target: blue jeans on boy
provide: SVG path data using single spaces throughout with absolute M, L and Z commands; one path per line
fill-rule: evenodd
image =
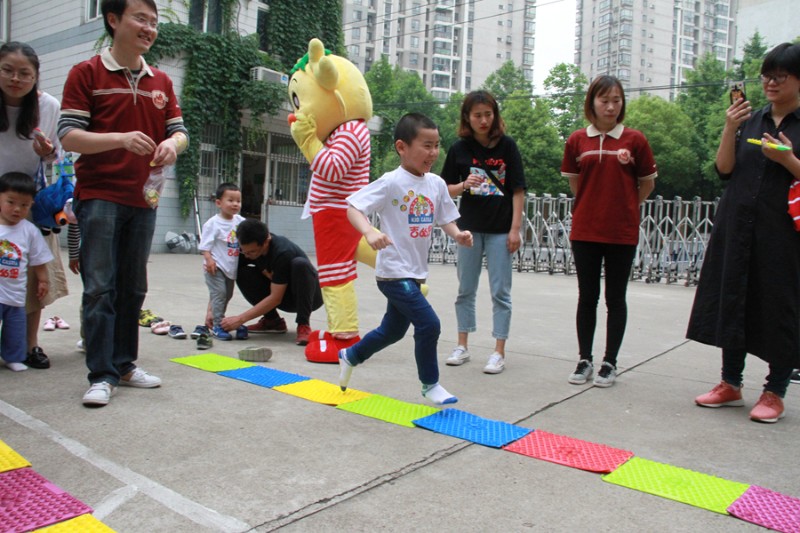
M 4 304 L 0 304 L 0 321 L 2 321 L 2 329 L 0 335 L 0 353 L 4 362 L 17 362 L 21 363 L 25 361 L 27 348 L 26 330 L 27 318 L 25 307 L 18 307 Z
M 348 358 L 353 364 L 361 364 L 377 352 L 397 342 L 403 338 L 412 323 L 414 327 L 415 356 L 419 380 L 425 385 L 433 385 L 439 382 L 439 372 L 437 354 L 437 345 L 441 328 L 439 319 L 430 304 L 420 291 L 419 285 L 413 278 L 387 281 L 378 281 L 377 286 L 387 299 L 387 309 L 380 325 L 368 333 L 356 344 L 346 349 Z
M 512 307 L 511 295 L 512 277 L 512 256 L 507 247 L 507 234 L 473 233 L 473 247 L 458 246 L 457 271 L 460 282 L 455 307 L 459 332 L 476 332 L 476 296 L 484 253 L 487 259 L 487 267 L 493 307 L 493 328 L 492 335 L 495 339 L 506 340 L 509 335 Z
M 138 316 L 147 292 L 147 266 L 155 225 L 156 209 L 133 207 L 97 199 L 76 202 L 75 209 L 81 231 L 80 265 L 84 289 L 82 301 L 86 356 L 89 383 L 107 382 L 116 386 L 120 378 L 136 368 L 139 334 Z

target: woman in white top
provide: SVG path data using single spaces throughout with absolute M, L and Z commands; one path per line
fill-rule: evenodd
M 60 103 L 48 94 L 38 90 L 39 61 L 35 52 L 29 45 L 18 42 L 7 42 L 0 47 L 0 175 L 13 171 L 25 173 L 35 179 L 41 163 L 54 161 L 59 147 L 56 129 L 60 110 Z M 45 300 L 39 301 L 31 290 L 38 283 L 34 275 L 28 277 L 28 296 L 26 304 L 27 318 L 27 365 L 34 368 L 49 368 L 50 362 L 46 355 L 38 345 L 38 330 L 44 306 L 67 294 L 66 278 L 60 255 L 57 235 L 51 234 L 45 238 L 55 258 L 48 266 L 50 285 L 49 293 Z

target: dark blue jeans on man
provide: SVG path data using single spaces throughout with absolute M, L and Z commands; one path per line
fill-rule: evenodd
M 401 340 L 405 335 L 410 325 L 414 325 L 415 356 L 419 379 L 424 385 L 433 385 L 439 382 L 439 372 L 437 354 L 437 344 L 441 329 L 440 320 L 426 298 L 421 293 L 419 284 L 413 278 L 387 281 L 378 281 L 377 286 L 387 299 L 387 309 L 380 325 L 368 333 L 356 344 L 346 349 L 349 361 L 359 364 L 364 362 L 377 352 Z
M 116 386 L 122 377 L 136 368 L 135 362 L 138 357 L 138 316 L 147 292 L 147 266 L 155 225 L 156 209 L 131 207 L 103 200 L 94 199 L 76 202 L 75 210 L 81 233 L 80 264 L 84 290 L 82 299 L 86 357 L 90 383 L 107 382 Z

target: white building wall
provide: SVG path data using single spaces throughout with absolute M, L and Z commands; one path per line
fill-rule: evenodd
M 784 42 L 791 42 L 800 37 L 800 24 L 798 24 L 798 7 L 795 2 L 783 0 L 739 0 L 739 7 L 737 17 L 735 57 L 741 59 L 743 55 L 743 48 L 757 30 L 764 39 L 769 49 Z

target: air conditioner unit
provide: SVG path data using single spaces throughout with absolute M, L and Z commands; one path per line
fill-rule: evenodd
M 287 74 L 263 67 L 252 67 L 250 71 L 251 79 L 254 81 L 259 81 L 279 83 L 279 84 L 288 85 L 289 76 Z

